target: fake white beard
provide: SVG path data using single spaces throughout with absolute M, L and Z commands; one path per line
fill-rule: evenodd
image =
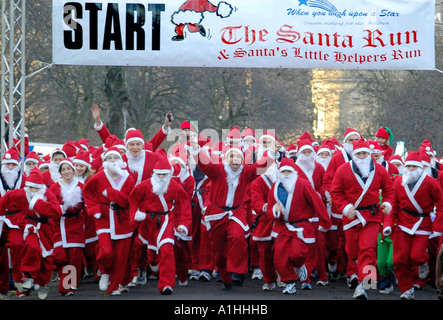
M 60 180 L 61 178 L 61 174 L 59 172 L 59 164 L 57 164 L 52 161 L 49 164 L 49 169 L 51 177 L 54 182 Z
M 69 185 L 65 184 L 64 182 L 60 183 L 61 188 L 61 192 L 63 199 L 63 204 L 62 208 L 64 212 L 69 208 L 74 207 L 76 207 L 79 203 L 83 201 L 81 188 L 78 185 L 77 177 L 73 179 L 75 180 Z
M 279 182 L 283 185 L 284 189 L 289 193 L 292 193 L 294 190 L 298 175 L 297 172 L 294 171 L 294 172 L 290 174 L 287 176 L 280 172 L 277 173 L 277 177 Z
M 434 167 L 435 169 L 437 161 L 435 157 L 432 157 L 430 161 L 431 167 Z
M 18 166 L 11 170 L 12 169 L 9 169 L 3 165 L 2 165 L 1 169 L 1 173 L 3 177 L 9 188 L 13 188 L 16 181 L 17 181 L 20 170 L 19 166 Z M 17 187 L 20 188 L 20 186 Z
M 274 161 L 268 168 L 264 174 L 272 183 L 275 183 L 277 179 L 278 169 L 277 165 Z
M 326 170 L 331 160 L 331 157 L 324 158 L 318 157 L 317 158 L 316 162 L 320 163 L 323 167 Z
M 384 161 L 384 157 L 382 154 L 382 157 L 381 155 L 377 161 L 378 164 L 382 165 Z
M 353 148 L 353 144 L 347 143 L 343 143 L 343 147 L 347 154 L 351 156 L 352 154 Z
M 312 153 L 308 156 L 303 155 L 305 154 L 300 153 L 297 157 L 296 164 L 300 166 L 309 171 L 313 171 L 315 168 L 315 162 L 316 154 L 314 153 Z
M 113 174 L 120 176 L 124 175 L 123 174 L 124 163 L 122 160 L 117 160 L 119 161 L 104 161 L 103 164 L 103 168 L 108 170 Z
M 154 173 L 151 178 L 151 183 L 153 187 L 152 192 L 157 195 L 162 195 L 166 193 L 171 179 L 171 175 L 170 174 L 163 178 L 159 178 L 157 174 Z
M 431 167 L 427 167 L 422 170 L 429 176 L 432 176 L 432 169 Z
M 40 197 L 42 197 L 45 201 L 47 200 L 45 196 L 44 196 L 46 192 L 46 186 L 42 187 L 44 188 L 39 189 L 39 191 L 33 192 L 30 191 L 26 185 L 24 188 L 26 195 L 26 197 L 29 203 L 30 203 L 33 198 L 37 196 Z
M 26 176 L 30 176 L 29 175 L 33 168 L 32 168 L 27 165 L 25 165 L 24 168 L 24 173 Z
M 131 172 L 136 172 L 134 173 L 142 174 L 143 173 L 145 157 L 145 152 L 143 149 L 138 156 L 134 156 L 129 152 L 126 153 L 128 160 L 128 167 Z
M 353 156 L 352 160 L 356 165 L 360 172 L 363 178 L 365 178 L 369 176 L 370 165 L 372 160 L 372 157 L 368 155 L 366 158 L 362 159 L 360 159 L 355 156 Z
M 242 167 L 241 165 L 237 171 L 233 171 L 228 164 L 225 163 L 224 166 L 225 171 L 227 175 L 227 179 L 228 185 L 234 185 L 238 184 L 238 180 L 243 169 L 243 165 Z
M 406 186 L 407 184 L 411 184 L 417 181 L 423 173 L 425 171 L 421 168 L 417 168 L 416 170 L 412 171 L 406 168 L 403 170 L 402 181 L 401 185 Z

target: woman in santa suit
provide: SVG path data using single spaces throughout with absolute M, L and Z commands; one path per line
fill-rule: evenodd
M 83 185 L 75 176 L 75 167 L 70 159 L 63 159 L 60 163 L 59 169 L 62 179 L 51 185 L 50 189 L 56 196 L 62 208 L 62 216 L 58 219 L 54 219 L 54 265 L 58 268 L 61 275 L 59 285 L 59 293 L 63 295 L 73 295 L 78 286 L 82 270 L 83 254 L 83 250 L 85 246 L 85 220 L 83 196 L 82 191 Z M 66 284 L 64 280 L 67 275 L 72 275 L 71 272 L 64 271 L 63 268 L 68 265 L 75 267 L 76 276 L 70 284 Z
M 394 183 L 395 196 L 393 210 L 385 221 L 383 232 L 386 236 L 390 235 L 395 226 L 395 231 L 393 237 L 393 247 L 395 272 L 401 292 L 400 298 L 408 300 L 414 299 L 414 268 L 420 265 L 419 272 L 420 278 L 426 278 L 429 269 L 427 265 L 429 258 L 427 247 L 431 235 L 441 236 L 443 232 L 443 198 L 441 189 L 438 182 L 423 171 L 423 166 L 419 152 L 409 152 L 405 162 L 406 168 L 401 179 L 397 179 Z M 431 212 L 435 209 L 436 213 L 435 220 L 431 221 Z
M 120 152 L 118 148 L 112 147 L 106 151 L 103 164 L 104 169 L 91 177 L 86 183 L 84 187 L 84 200 L 87 207 L 87 213 L 95 218 L 95 223 L 99 241 L 99 248 L 98 261 L 101 274 L 99 285 L 100 290 L 106 291 L 106 294 L 118 295 L 122 292 L 124 286 L 130 282 L 130 277 L 125 277 L 133 230 L 130 224 L 129 213 L 129 195 L 134 186 L 134 181 L 127 171 Z M 120 283 L 123 288 L 119 288 Z
M 154 174 L 148 179 L 136 186 L 130 196 L 130 213 L 132 221 L 138 223 L 142 222 L 146 226 L 148 247 L 154 248 L 158 256 L 158 264 L 159 276 L 158 289 L 161 294 L 168 295 L 172 293 L 175 284 L 176 268 L 174 249 L 176 231 L 180 236 L 185 237 L 190 235 L 192 218 L 191 215 L 191 204 L 188 196 L 179 183 L 171 179 L 172 173 L 171 165 L 166 157 L 162 157 L 156 164 L 154 168 Z M 186 279 L 180 279 L 180 281 L 186 281 Z
M 293 294 L 297 291 L 295 282 L 298 277 L 303 282 L 307 277 L 307 271 L 305 264 L 309 251 L 309 244 L 315 243 L 315 236 L 317 232 L 318 225 L 310 221 L 314 216 L 318 216 L 320 226 L 325 229 L 329 229 L 332 224 L 325 206 L 322 200 L 307 180 L 299 178 L 293 160 L 288 158 L 284 158 L 281 163 L 279 168 L 278 179 L 273 185 L 268 196 L 268 206 L 267 215 L 274 219 L 275 223 L 273 228 L 274 244 L 274 261 L 276 269 L 281 278 L 281 281 L 287 284 L 282 293 Z

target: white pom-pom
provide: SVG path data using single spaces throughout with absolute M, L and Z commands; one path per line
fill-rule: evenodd
M 11 154 L 7 153 L 5 156 L 6 159 L 9 160 L 11 159 Z

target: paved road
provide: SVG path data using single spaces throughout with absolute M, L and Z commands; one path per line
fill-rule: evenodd
M 75 300 L 109 300 L 113 301 L 122 300 L 178 301 L 181 300 L 204 301 L 231 300 L 237 301 L 274 300 L 352 300 L 353 290 L 348 288 L 345 280 L 341 280 L 337 282 L 330 282 L 328 286 L 324 287 L 315 286 L 314 280 L 312 290 L 301 290 L 299 282 L 297 285 L 297 292 L 293 295 L 282 294 L 281 288 L 277 288 L 273 291 L 262 292 L 262 281 L 256 280 L 250 280 L 250 274 L 242 286 L 233 286 L 231 291 L 225 291 L 221 290 L 221 284 L 214 281 L 206 282 L 191 280 L 187 287 L 179 287 L 177 282 L 172 295 L 166 296 L 160 295 L 157 289 L 157 280 L 149 280 L 146 285 L 130 288 L 130 292 L 121 294 L 120 296 L 104 296 L 102 292 L 98 289 L 98 284 L 91 279 L 87 279 L 81 282 L 79 288 L 74 296 L 65 297 L 58 294 L 58 282 L 51 282 L 49 295 L 47 300 L 62 300 L 66 301 Z M 421 290 L 415 290 L 415 300 L 438 300 L 438 295 L 436 289 L 426 286 Z M 369 300 L 399 300 L 400 292 L 397 286 L 392 294 L 386 295 L 379 294 L 377 290 L 367 290 Z M 38 300 L 36 292 L 32 292 L 30 296 L 22 299 L 24 300 Z M 14 294 L 10 299 L 13 300 L 19 300 Z

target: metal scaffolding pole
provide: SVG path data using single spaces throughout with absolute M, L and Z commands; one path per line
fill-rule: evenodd
M 19 147 L 21 161 L 25 155 L 25 144 L 24 140 L 25 134 L 25 86 L 26 72 L 25 47 L 26 21 L 25 17 L 26 9 L 26 0 L 2 0 L 1 13 L 1 158 L 7 150 L 14 145 Z

